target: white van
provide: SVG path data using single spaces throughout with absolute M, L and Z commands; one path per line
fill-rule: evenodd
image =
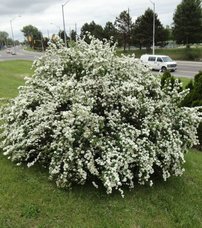
M 174 71 L 177 69 L 177 63 L 170 58 L 169 56 L 163 55 L 155 55 L 143 54 L 140 59 L 143 64 L 154 70 L 167 71 L 165 70 Z

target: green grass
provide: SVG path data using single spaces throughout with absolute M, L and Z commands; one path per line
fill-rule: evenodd
M 38 168 L 17 167 L 0 154 L 0 168 L 1 166 L 0 178 L 1 182 L 0 187 L 0 227 L 202 227 L 202 165 L 202 153 L 195 151 L 191 151 L 186 157 L 187 162 L 185 166 L 186 170 L 185 174 L 181 177 L 172 178 L 166 182 L 159 180 L 152 188 L 143 186 L 138 186 L 132 191 L 125 190 L 125 197 L 123 200 L 118 192 L 108 196 L 103 189 L 95 189 L 92 185 L 88 184 L 81 186 L 75 186 L 69 191 L 57 189 L 54 184 L 48 181 L 46 172 Z
M 186 85 L 190 82 L 191 78 L 180 77 L 179 79 L 180 79 L 183 85 L 183 87 L 184 89 Z
M 41 48 L 40 50 L 38 49 L 31 48 L 30 46 L 24 46 L 24 50 L 32 52 L 41 52 Z
M 74 186 L 70 191 L 58 190 L 53 182 L 48 181 L 48 172 L 39 167 L 28 168 L 24 166 L 19 167 L 15 165 L 8 160 L 0 152 L 0 228 L 13 227 L 17 228 L 26 227 L 108 227 L 194 227 L 202 227 L 202 153 L 192 149 L 186 156 L 185 172 L 182 177 L 172 177 L 166 182 L 161 180 L 157 180 L 153 187 L 143 186 L 138 186 L 131 191 L 125 189 L 125 199 L 121 198 L 120 194 L 116 192 L 111 195 L 106 195 L 104 188 L 95 189 L 90 183 L 83 186 Z M 8 97 L 14 97 L 17 93 L 17 86 L 23 84 L 23 77 L 33 72 L 29 70 L 32 62 L 18 61 L 0 63 L 0 86 L 4 82 L 4 91 L 1 91 L 1 96 Z
M 16 61 L 4 61 L 0 62 L 0 97 L 4 97 L 8 98 L 15 97 L 18 93 L 17 89 L 16 88 L 21 85 L 24 84 L 24 77 L 29 76 L 33 74 L 33 70 L 31 70 L 32 62 L 33 61 L 18 60 L 14 60 Z

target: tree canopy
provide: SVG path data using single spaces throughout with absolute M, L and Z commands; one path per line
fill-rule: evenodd
M 202 13 L 201 0 L 182 0 L 182 2 L 178 5 L 173 18 L 174 22 L 174 26 L 173 30 L 174 36 L 178 44 L 179 43 L 188 44 L 202 41 Z
M 74 41 L 76 41 L 77 37 L 77 34 L 75 30 L 71 30 L 70 33 L 70 39 Z
M 68 43 L 70 39 L 70 37 L 68 37 L 66 32 L 63 31 L 65 30 L 60 30 L 58 34 L 58 35 L 63 41 L 64 43 L 65 41 L 65 37 L 66 35 L 67 44 L 67 48 L 69 46 Z
M 114 39 L 112 40 L 117 41 L 117 30 L 112 22 L 108 21 L 105 25 L 104 30 L 104 38 L 108 39 L 109 40 L 112 36 L 113 38 Z
M 135 25 L 133 33 L 134 38 L 134 42 L 139 45 L 140 49 L 142 46 L 146 46 L 148 48 L 150 48 L 152 44 L 153 38 L 153 9 L 152 11 L 149 7 L 145 12 L 144 15 L 138 17 L 135 23 Z M 158 18 L 157 14 L 155 14 L 155 44 L 162 44 L 168 38 L 168 34 L 166 30 L 163 26 Z
M 118 17 L 116 17 L 115 24 L 114 22 L 116 28 L 117 28 L 119 36 L 122 41 L 124 49 L 125 51 L 127 44 L 129 48 L 130 46 L 131 38 L 131 34 L 133 26 L 132 19 L 129 13 L 129 9 L 128 11 L 122 11 Z
M 37 41 L 41 41 L 42 37 L 42 33 L 38 30 L 38 28 L 32 25 L 26 25 L 28 26 L 24 26 L 22 30 L 21 30 L 26 38 L 27 38 L 27 40 L 31 47 L 35 47 L 35 44 L 39 42 Z
M 96 38 L 100 39 L 100 40 L 104 38 L 104 33 L 103 29 L 101 25 L 97 24 L 93 21 L 92 22 L 88 24 L 89 23 L 86 23 L 82 26 L 81 31 L 81 37 L 83 37 L 84 36 L 86 32 L 90 32 L 92 36 L 93 35 Z M 86 41 L 89 42 L 89 41 L 86 37 Z
M 8 35 L 9 36 L 7 32 L 3 31 L 0 31 L 0 46 L 2 46 L 6 45 L 8 39 Z

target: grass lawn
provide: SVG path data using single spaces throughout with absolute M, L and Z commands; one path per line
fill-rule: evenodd
M 16 88 L 24 83 L 24 77 L 29 76 L 33 73 L 33 70 L 31 70 L 32 62 L 33 61 L 18 60 L 14 60 L 16 61 L 4 61 L 0 62 L 0 97 L 4 97 L 8 98 L 15 97 L 18 93 L 17 89 Z
M 191 78 L 181 77 L 178 78 L 180 79 L 183 85 L 183 87 L 184 89 L 186 85 L 190 82 Z M 177 77 L 175 77 L 177 78 L 179 77 Z
M 0 227 L 49 227 L 123 227 L 189 227 L 202 227 L 202 153 L 195 150 L 191 150 L 186 156 L 185 172 L 182 177 L 172 177 L 166 182 L 161 180 L 157 180 L 153 187 L 143 186 L 138 186 L 131 191 L 125 189 L 125 199 L 121 198 L 120 194 L 116 192 L 111 195 L 106 195 L 104 188 L 95 189 L 90 183 L 83 186 L 73 186 L 72 190 L 68 191 L 57 189 L 54 183 L 48 181 L 48 176 L 47 171 L 39 167 L 28 168 L 23 166 L 20 167 L 16 166 L 0 153 Z M 30 67 L 32 62 L 24 61 L 15 61 L 11 62 L 0 62 L 0 97 L 14 97 L 17 93 L 17 87 L 23 83 L 22 76 L 31 74 Z
M 66 191 L 57 189 L 54 184 L 48 181 L 46 172 L 38 168 L 17 167 L 0 154 L 0 168 L 1 166 L 0 178 L 1 182 L 0 187 L 0 227 L 125 227 L 202 227 L 202 221 L 202 153 L 195 151 L 191 151 L 186 157 L 187 161 L 185 174 L 181 177 L 171 178 L 169 181 L 165 182 L 159 180 L 152 188 L 143 186 L 138 186 L 132 191 L 125 191 L 125 197 L 123 200 L 119 193 L 108 196 L 103 189 L 96 189 L 89 184 L 82 186 L 74 186 L 71 191 Z

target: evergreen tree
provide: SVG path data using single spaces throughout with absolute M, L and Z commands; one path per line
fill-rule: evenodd
M 76 41 L 76 38 L 77 34 L 75 30 L 71 30 L 70 33 L 70 39 L 74 41 Z
M 132 30 L 133 26 L 132 19 L 129 13 L 129 9 L 128 11 L 124 11 L 120 13 L 119 17 L 116 17 L 115 23 L 114 24 L 118 31 L 119 36 L 120 40 L 120 43 L 121 41 L 124 48 L 124 52 L 126 49 L 127 44 L 129 49 L 130 49 L 131 37 Z
M 92 22 L 88 24 L 89 23 L 86 23 L 82 26 L 81 31 L 81 37 L 85 37 L 84 36 L 86 32 L 90 32 L 92 36 L 93 35 L 96 39 L 97 38 L 101 40 L 104 38 L 104 34 L 103 29 L 101 25 L 97 24 L 93 21 Z M 90 41 L 86 36 L 86 42 L 88 42 L 89 44 Z
M 104 28 L 104 38 L 105 38 L 109 40 L 112 36 L 113 38 L 114 39 L 112 40 L 117 41 L 118 37 L 117 36 L 118 32 L 117 34 L 117 30 L 112 22 L 108 21 L 110 22 L 107 22 Z
M 188 47 L 188 44 L 202 41 L 202 13 L 201 0 L 182 0 L 182 2 L 178 5 L 173 18 L 174 22 L 174 26 L 173 31 L 177 43 L 182 43 L 187 45 Z
M 68 43 L 70 39 L 70 37 L 68 37 L 66 32 L 63 31 L 65 30 L 60 30 L 58 34 L 58 35 L 63 41 L 65 44 L 65 37 L 66 35 L 67 47 L 69 47 L 69 44 Z
M 144 15 L 138 17 L 135 23 L 134 32 L 134 42 L 139 45 L 139 46 L 141 50 L 142 46 L 146 46 L 149 50 L 151 46 L 153 41 L 153 10 L 152 10 L 148 8 L 145 12 Z M 166 30 L 163 26 L 158 18 L 157 14 L 155 14 L 155 44 L 157 44 L 162 45 L 168 38 L 168 34 Z

